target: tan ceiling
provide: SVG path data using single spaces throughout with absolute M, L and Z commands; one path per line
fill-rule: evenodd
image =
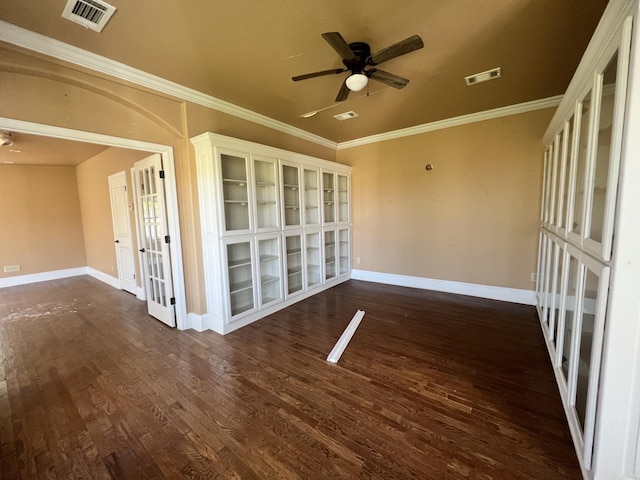
M 76 166 L 104 151 L 106 146 L 28 134 L 12 132 L 13 145 L 0 147 L 0 165 L 6 165 L 10 164 L 21 165 Z
M 192 0 L 109 0 L 118 10 L 100 34 L 61 18 L 65 0 L 3 0 L 0 19 L 109 58 L 335 141 L 339 142 L 467 114 L 563 94 L 608 1 L 604 0 Z M 293 83 L 291 76 L 343 66 L 336 52 L 322 39 L 321 32 L 339 31 L 348 42 L 365 41 L 376 51 L 416 33 L 424 40 L 425 48 L 381 64 L 381 69 L 411 79 L 407 87 L 399 91 L 371 81 L 369 92 L 352 93 L 348 100 L 304 120 L 299 115 L 332 105 L 345 74 L 321 77 Z M 502 78 L 467 88 L 464 76 L 502 66 Z M 352 110 L 361 116 L 345 122 L 337 122 L 331 115 Z

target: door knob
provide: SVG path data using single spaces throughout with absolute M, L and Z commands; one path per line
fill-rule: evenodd
M 115 243 L 120 243 L 119 240 L 118 241 L 116 238 Z
M 146 252 L 145 248 L 141 248 L 139 251 L 139 252 L 144 253 Z

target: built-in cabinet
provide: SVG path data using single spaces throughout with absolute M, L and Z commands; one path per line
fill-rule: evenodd
M 616 237 L 615 227 L 622 223 L 615 215 L 629 211 L 629 201 L 619 197 L 620 173 L 625 161 L 623 150 L 624 135 L 635 134 L 625 130 L 625 111 L 627 95 L 633 16 L 637 11 L 637 2 L 621 3 L 609 7 L 561 104 L 545 136 L 544 166 L 538 255 L 537 308 L 573 439 L 585 478 L 607 478 L 630 471 L 622 454 L 617 459 L 618 452 L 629 448 L 628 439 L 637 434 L 637 413 L 631 414 L 635 419 L 635 434 L 623 433 L 629 424 L 614 425 L 609 419 L 624 414 L 620 409 L 628 400 L 611 394 L 616 383 L 627 374 L 626 367 L 614 367 L 625 356 L 633 359 L 633 352 L 620 350 L 623 342 L 615 340 L 626 320 L 611 315 L 622 304 L 611 300 L 637 297 L 639 290 L 630 293 L 627 285 L 613 282 L 614 274 L 621 278 L 630 260 L 624 238 Z M 626 198 L 636 195 L 627 189 Z M 640 449 L 634 442 L 630 449 Z M 640 278 L 636 278 L 636 286 L 640 285 Z M 610 370 L 603 376 L 605 366 Z
M 197 159 L 205 280 L 209 326 L 220 333 L 227 333 L 315 293 L 350 278 L 351 227 L 350 222 L 350 167 L 270 147 L 210 133 L 193 138 Z

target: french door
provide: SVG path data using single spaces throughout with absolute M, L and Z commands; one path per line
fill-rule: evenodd
M 164 190 L 164 176 L 161 157 L 158 153 L 134 163 L 134 176 L 136 183 L 138 210 L 141 238 L 142 265 L 144 272 L 147 299 L 148 313 L 171 327 L 176 327 L 169 249 L 170 238 L 168 234 L 166 215 L 166 208 Z

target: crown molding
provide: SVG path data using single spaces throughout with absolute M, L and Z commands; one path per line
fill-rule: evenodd
M 361 138 L 349 141 L 338 143 L 337 148 L 339 150 L 351 148 L 368 144 L 415 135 L 442 129 L 514 115 L 558 106 L 564 96 L 560 95 L 556 96 L 527 102 L 480 112 L 451 118 L 415 126 Z
M 452 127 L 558 106 L 563 97 L 561 95 L 461 116 L 338 143 L 298 128 L 181 85 L 65 43 L 0 20 L 0 41 L 14 45 L 101 73 L 187 101 L 213 109 L 334 150 L 340 150 L 382 141 L 400 138 Z
M 337 143 L 276 120 L 195 90 L 98 55 L 68 44 L 25 29 L 4 21 L 0 20 L 0 41 L 8 43 L 95 71 L 160 92 L 228 114 L 335 150 Z

